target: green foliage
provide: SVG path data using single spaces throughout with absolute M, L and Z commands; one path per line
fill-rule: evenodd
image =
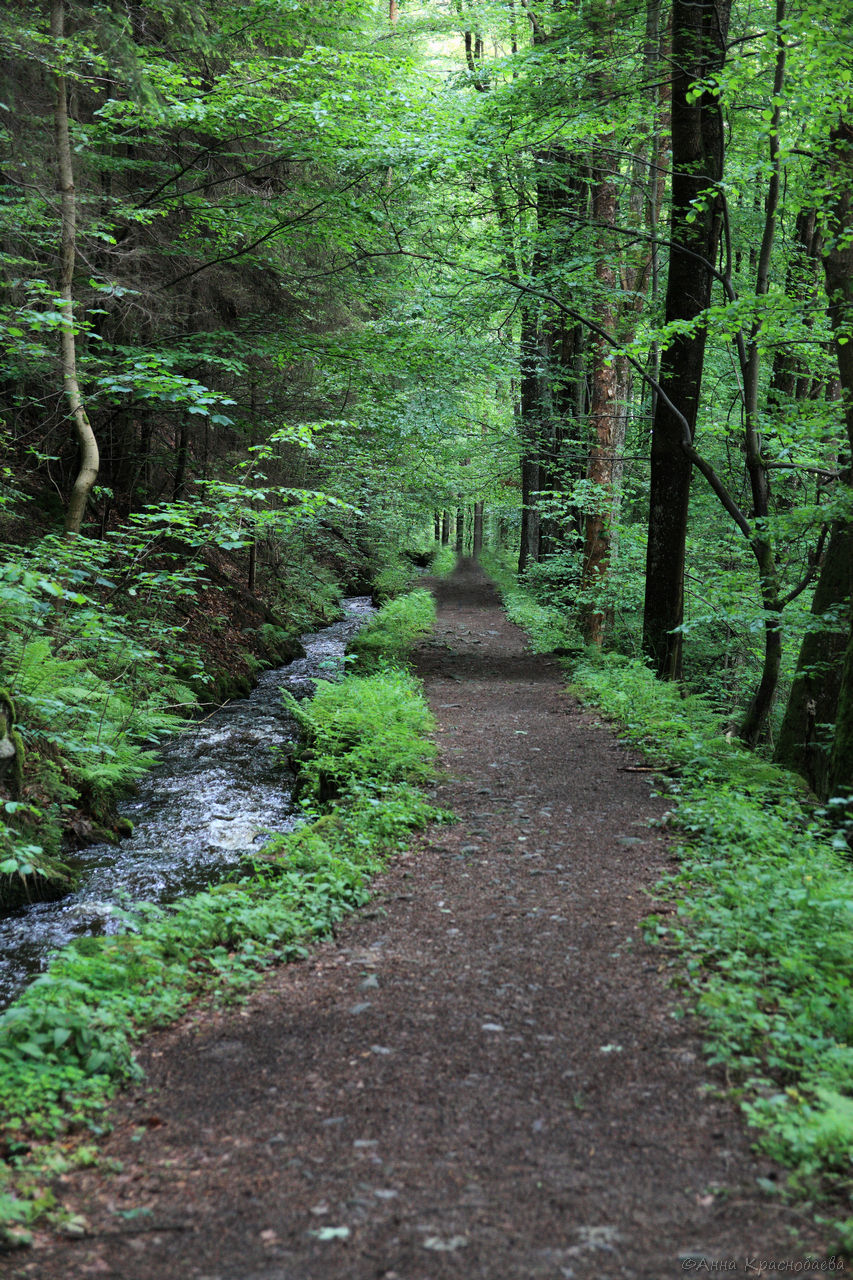
M 574 689 L 624 726 L 628 737 L 671 775 L 667 788 L 675 798 L 667 823 L 681 834 L 680 870 L 657 887 L 676 914 L 650 917 L 646 930 L 652 940 L 670 947 L 686 965 L 686 979 L 708 1035 L 709 1060 L 723 1064 L 742 1090 L 744 1109 L 763 1147 L 792 1167 L 798 1188 L 848 1193 L 851 1183 L 850 1155 L 853 1108 L 853 917 L 849 867 L 840 855 L 845 843 L 807 802 L 805 784 L 727 740 L 709 706 L 697 696 L 683 697 L 675 686 L 659 683 L 640 663 L 612 657 L 594 664 L 582 663 L 574 669 Z
M 584 649 L 583 640 L 573 624 L 568 607 L 544 603 L 537 599 L 525 583 L 521 584 L 505 558 L 493 553 L 483 553 L 482 566 L 498 585 L 508 617 L 528 634 L 533 651 L 539 653 L 564 653 Z
M 129 677 L 120 684 L 92 669 L 83 658 L 57 657 L 47 636 L 10 649 L 8 656 L 13 675 L 15 695 L 28 724 L 27 737 L 34 745 L 53 747 L 72 761 L 71 778 L 92 797 L 96 813 L 115 793 L 127 787 L 154 762 L 155 756 L 146 746 L 175 731 L 185 721 L 174 709 L 192 710 L 197 700 L 190 689 L 165 676 L 158 687 L 141 688 Z
M 302 789 L 313 798 L 325 799 L 332 795 L 363 792 L 381 794 L 387 787 L 406 779 L 426 780 L 430 775 L 435 749 L 426 737 L 434 728 L 431 715 L 413 677 L 400 669 L 388 668 L 380 673 L 366 676 L 349 675 L 339 682 L 319 682 L 311 703 L 299 703 L 290 695 L 285 695 L 286 704 L 299 722 L 305 741 L 298 753 Z
M 378 602 L 388 601 L 410 589 L 416 576 L 414 565 L 401 556 L 396 556 L 383 565 L 373 576 L 373 593 Z
M 398 664 L 406 660 L 417 641 L 432 629 L 435 619 L 435 604 L 429 591 L 419 589 L 388 601 L 357 635 L 351 646 L 358 670 L 370 670 L 387 661 Z
M 457 561 L 457 557 L 455 551 L 449 546 L 441 546 L 435 553 L 430 565 L 430 573 L 435 576 L 440 577 L 448 576 L 453 570 Z
M 25 763 L 15 789 L 27 803 L 17 807 L 9 824 L 10 856 L 30 861 L 31 847 L 40 846 L 44 881 L 50 882 L 49 858 L 57 852 L 67 805 L 83 803 L 99 821 L 109 821 L 115 797 L 151 766 L 158 741 L 182 725 L 199 700 L 187 681 L 200 671 L 196 654 L 180 640 L 177 619 L 162 616 L 173 611 L 172 596 L 195 589 L 197 575 L 184 564 L 170 569 L 166 556 L 155 566 L 145 560 L 145 541 L 130 530 L 112 542 L 69 541 L 48 537 L 27 550 L 10 548 L 0 572 L 0 617 L 4 638 L 0 659 L 3 682 L 16 705 Z M 36 880 L 33 887 L 51 892 L 51 885 Z M 127 612 L 116 607 L 120 599 Z
M 337 573 L 345 574 L 346 566 L 335 562 L 334 571 L 317 558 L 325 553 L 322 541 L 312 537 L 307 547 L 304 531 L 294 531 L 265 538 L 262 549 L 269 566 L 263 587 L 263 593 L 283 626 L 264 624 L 259 630 L 261 640 L 270 655 L 283 651 L 286 639 L 315 630 L 318 625 L 328 625 L 341 617 L 341 587 Z
M 72 882 L 72 873 L 64 863 L 46 853 L 42 845 L 34 842 L 28 833 L 37 828 L 43 814 L 35 807 L 16 801 L 6 801 L 2 806 L 4 813 L 19 824 L 14 828 L 0 819 L 0 911 L 9 912 L 28 902 L 56 897 L 68 891 Z

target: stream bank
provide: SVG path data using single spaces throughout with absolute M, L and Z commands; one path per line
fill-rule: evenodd
M 76 938 L 115 932 L 121 921 L 121 912 L 140 902 L 165 903 L 204 887 L 265 842 L 271 833 L 290 830 L 298 820 L 293 804 L 292 779 L 275 752 L 295 742 L 299 728 L 281 704 L 284 690 L 301 699 L 313 691 L 314 680 L 340 673 L 347 644 L 374 611 L 369 596 L 345 598 L 343 619 L 301 639 L 305 655 L 277 669 L 263 672 L 249 697 L 228 703 L 162 746 L 159 764 L 141 781 L 134 795 L 120 805 L 120 817 L 133 827 L 133 834 L 119 844 L 93 844 L 66 856 L 76 878 L 75 891 L 53 901 L 33 903 L 0 920 L 0 1008 L 15 998 L 33 975 L 44 969 L 51 952 Z

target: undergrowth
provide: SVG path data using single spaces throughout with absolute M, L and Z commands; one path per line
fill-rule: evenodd
M 258 569 L 264 605 L 240 586 L 232 547 L 242 543 L 223 526 L 216 531 L 187 529 L 168 509 L 144 511 L 101 539 L 44 537 L 25 548 L 8 546 L 0 571 L 0 718 L 6 721 L 6 738 L 0 733 L 0 804 L 5 815 L 0 831 L 0 906 L 8 910 L 35 896 L 52 896 L 68 886 L 54 861 L 68 832 L 84 841 L 114 839 L 123 826 L 114 803 L 153 764 L 160 740 L 181 728 L 198 709 L 250 689 L 252 671 L 294 657 L 293 635 L 340 616 L 339 590 L 331 572 L 313 559 L 296 530 L 262 542 L 265 564 Z M 259 615 L 268 619 L 255 628 L 238 625 Z M 15 748 L 12 765 L 1 754 Z
M 527 632 L 532 650 L 538 653 L 569 653 L 583 649 L 583 641 L 579 633 L 572 625 L 567 611 L 561 611 L 539 602 L 518 581 L 517 575 L 509 566 L 505 557 L 496 552 L 484 552 L 480 558 L 485 572 L 498 584 L 506 612 L 511 621 Z
M 25 1243 L 32 1222 L 43 1212 L 62 1215 L 44 1181 L 53 1161 L 70 1158 L 56 1142 L 68 1130 L 98 1129 L 107 1099 L 123 1082 L 139 1076 L 133 1044 L 144 1030 L 169 1023 L 204 993 L 231 1001 L 253 986 L 269 966 L 303 953 L 310 939 L 328 933 L 343 914 L 367 900 L 369 879 L 407 839 L 411 831 L 442 817 L 417 787 L 432 775 L 431 717 L 415 678 L 392 668 L 369 676 L 348 675 L 340 683 L 320 682 L 314 702 L 296 709 L 310 742 L 302 789 L 306 822 L 295 831 L 276 837 L 258 854 L 246 860 L 232 879 L 166 908 L 147 905 L 124 914 L 119 935 L 79 939 L 58 955 L 50 966 L 0 1018 L 0 1096 L 3 1100 L 2 1129 L 8 1158 L 0 1166 L 0 1227 L 9 1243 Z M 323 776 L 336 779 L 334 800 L 324 800 Z
M 16 550 L 0 568 L 0 677 L 15 748 L 15 771 L 2 779 L 0 797 L 9 819 L 2 834 L 4 880 L 0 886 L 0 898 L 7 909 L 36 889 L 62 883 L 53 873 L 63 835 L 76 809 L 86 809 L 86 833 L 101 838 L 112 835 L 114 798 L 151 767 L 158 742 L 181 726 L 196 704 L 201 665 L 197 654 L 181 641 L 179 626 L 162 615 L 157 603 L 166 594 L 192 591 L 198 578 L 187 568 L 135 574 L 135 591 L 146 600 L 147 617 L 131 616 L 115 606 L 125 560 L 132 558 L 132 547 L 124 555 L 103 544 L 46 538 L 28 551 Z
M 673 800 L 666 824 L 679 834 L 679 870 L 656 887 L 669 909 L 646 920 L 648 940 L 670 949 L 680 966 L 693 1009 L 704 1022 L 708 1058 L 723 1067 L 763 1150 L 791 1169 L 789 1191 L 817 1206 L 847 1201 L 853 1182 L 853 908 L 847 844 L 812 803 L 803 781 L 726 738 L 717 716 L 702 698 L 660 681 L 638 659 L 587 654 L 572 666 L 572 690 L 622 726 L 625 736 L 668 776 L 666 787 Z M 831 1225 L 845 1247 L 853 1245 L 853 1217 Z
M 439 577 L 447 576 L 453 571 L 458 559 L 456 552 L 450 545 L 441 545 L 436 548 L 430 564 L 429 571 L 432 576 Z
M 350 649 L 357 670 L 368 671 L 391 662 L 399 664 L 404 662 L 417 640 L 428 633 L 434 625 L 436 613 L 433 597 L 424 589 L 417 589 L 387 602 L 356 636 Z

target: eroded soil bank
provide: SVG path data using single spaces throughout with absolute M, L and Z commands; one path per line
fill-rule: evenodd
M 124 1280 L 571 1280 L 649 1280 L 714 1270 L 755 1275 L 761 1259 L 792 1271 L 797 1261 L 820 1256 L 820 1242 L 795 1214 L 762 1197 L 755 1180 L 774 1171 L 752 1154 L 735 1108 L 713 1096 L 719 1082 L 703 1063 L 697 1029 L 672 1016 L 676 1004 L 660 956 L 643 943 L 637 924 L 650 907 L 647 892 L 671 862 L 665 838 L 647 824 L 665 808 L 628 752 L 565 694 L 557 664 L 525 653 L 522 634 L 505 620 L 493 591 L 473 565 L 437 585 L 439 627 L 417 662 L 440 727 L 444 781 L 436 797 L 462 818 L 457 826 L 433 828 L 380 879 L 373 904 L 303 962 L 273 974 L 242 1009 L 224 1014 L 199 1010 L 176 1028 L 148 1039 L 142 1054 L 147 1085 L 117 1103 L 106 1151 L 122 1171 L 81 1173 L 59 1185 L 63 1200 L 86 1218 L 89 1235 L 72 1241 L 38 1237 L 35 1250 L 0 1264 L 9 1275 L 50 1280 L 99 1275 Z

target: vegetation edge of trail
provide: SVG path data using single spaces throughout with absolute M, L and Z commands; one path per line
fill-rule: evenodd
M 512 620 L 528 632 L 532 647 L 541 652 L 575 650 L 564 661 L 571 691 L 585 703 L 598 708 L 658 769 L 671 806 L 663 821 L 676 837 L 677 870 L 654 887 L 657 910 L 644 921 L 646 940 L 663 949 L 683 1006 L 675 1012 L 700 1018 L 709 1062 L 720 1065 L 761 1149 L 790 1170 L 787 1187 L 761 1182 L 763 1192 L 790 1197 L 828 1226 L 841 1248 L 853 1248 L 853 1217 L 847 1216 L 851 1181 L 850 1152 L 853 1148 L 853 914 L 846 843 L 803 784 L 792 793 L 793 774 L 732 742 L 704 699 L 657 680 L 644 662 L 575 646 L 558 611 L 536 602 L 494 556 L 486 558 Z
M 103 1132 L 105 1105 L 122 1083 L 141 1076 L 133 1045 L 145 1031 L 172 1023 L 198 999 L 240 1000 L 272 965 L 305 955 L 310 940 L 329 934 L 343 915 L 368 901 L 371 878 L 406 844 L 412 831 L 447 816 L 428 802 L 422 788 L 433 776 L 432 718 L 417 681 L 403 666 L 387 664 L 381 669 L 347 674 L 340 682 L 321 681 L 311 706 L 296 704 L 306 740 L 300 777 L 305 824 L 272 840 L 230 879 L 166 908 L 144 906 L 125 916 L 125 932 L 107 937 L 79 939 L 68 947 L 0 1018 L 0 1095 L 4 1100 L 2 1117 L 3 1159 L 0 1168 L 0 1248 L 28 1244 L 31 1225 L 43 1215 L 73 1231 L 75 1225 L 50 1190 L 50 1179 L 78 1164 L 97 1161 L 97 1149 L 84 1134 Z M 399 637 L 409 621 L 409 642 L 432 626 L 434 607 L 428 618 L 422 591 L 412 605 L 394 601 L 377 615 L 371 629 L 384 634 L 399 660 L 404 648 Z M 399 623 L 388 628 L 388 609 Z

